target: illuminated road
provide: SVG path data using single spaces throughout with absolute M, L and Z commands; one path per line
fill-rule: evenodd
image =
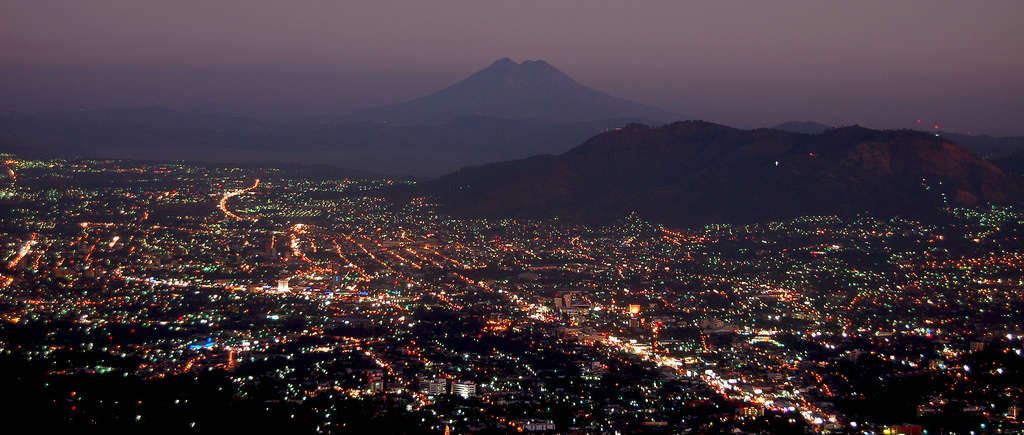
M 238 220 L 242 220 L 243 218 L 227 209 L 226 204 L 227 200 L 233 197 L 255 189 L 259 186 L 260 180 L 256 179 L 254 183 L 251 187 L 237 190 L 224 194 L 220 200 L 219 205 L 220 210 L 228 217 Z M 251 220 L 256 221 L 252 218 L 244 218 Z
M 33 233 L 30 238 L 23 244 L 19 250 L 9 262 L 7 265 L 7 269 L 13 270 L 23 258 L 31 252 L 33 246 L 36 242 L 37 234 Z

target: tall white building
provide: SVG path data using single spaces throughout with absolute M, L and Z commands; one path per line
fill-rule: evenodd
M 471 381 L 456 381 L 452 383 L 452 394 L 460 396 L 464 398 L 476 397 L 476 384 Z

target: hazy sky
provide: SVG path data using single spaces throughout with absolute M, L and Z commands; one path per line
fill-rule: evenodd
M 415 98 L 449 86 L 504 56 L 516 61 L 544 59 L 585 85 L 608 93 L 704 119 L 740 127 L 768 126 L 791 120 L 811 120 L 833 125 L 859 124 L 881 128 L 939 124 L 944 130 L 1002 135 L 1024 135 L 1024 1 L 655 1 L 385 1 L 84 0 L 80 1 L 0 0 L 0 110 L 76 107 L 132 107 L 160 104 L 179 109 L 207 103 L 233 103 L 269 112 L 345 111 Z

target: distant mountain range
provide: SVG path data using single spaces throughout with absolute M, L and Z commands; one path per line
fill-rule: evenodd
M 175 160 L 191 160 L 232 163 L 259 162 L 289 162 L 327 164 L 388 175 L 436 176 L 467 166 L 526 157 L 537 154 L 562 153 L 598 133 L 634 122 L 660 123 L 682 119 L 681 115 L 611 96 L 581 85 L 545 61 L 514 62 L 503 58 L 461 82 L 420 99 L 343 115 L 325 115 L 287 121 L 261 121 L 239 106 L 210 104 L 182 111 L 156 106 L 136 109 L 104 110 L 79 109 L 31 114 L 0 114 L 0 150 L 48 155 Z
M 671 226 L 696 226 L 719 222 L 746 223 L 785 219 L 808 215 L 851 215 L 867 212 L 883 216 L 903 215 L 914 218 L 934 216 L 942 206 L 1024 202 L 1024 185 L 1019 178 L 1009 176 L 989 162 L 963 148 L 933 134 L 911 131 L 877 131 L 855 126 L 832 129 L 814 135 L 770 129 L 742 130 L 700 121 L 686 121 L 658 127 L 635 124 L 597 136 L 560 156 L 547 155 L 465 169 L 414 187 L 403 195 L 436 195 L 451 213 L 467 217 L 559 218 L 584 223 L 607 223 L 636 212 L 639 217 Z
M 628 117 L 640 118 L 659 123 L 664 123 L 685 119 L 682 115 L 609 95 L 582 85 L 543 60 L 518 62 L 503 58 L 460 82 L 428 96 L 403 103 L 373 108 L 343 116 L 350 121 L 384 122 L 403 125 L 431 125 L 471 116 L 518 120 L 529 119 L 550 121 L 560 123 L 576 123 Z
M 815 122 L 808 121 L 802 122 L 796 121 L 792 121 L 776 125 L 773 129 L 790 132 L 808 134 L 817 134 L 822 133 L 832 128 L 829 126 Z
M 965 147 L 985 158 L 992 159 L 999 159 L 1024 152 L 1024 137 L 994 137 L 986 135 L 970 135 L 940 131 L 938 134 Z

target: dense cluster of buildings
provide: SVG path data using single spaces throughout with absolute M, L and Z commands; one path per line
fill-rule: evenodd
M 31 161 L 5 156 L 6 178 L 0 180 L 0 358 L 39 375 L 40 398 L 63 425 L 102 424 L 130 412 L 129 424 L 216 427 L 209 417 L 175 419 L 145 406 L 165 398 L 135 399 L 130 388 L 117 401 L 86 387 L 89 377 L 117 376 L 152 386 L 187 379 L 227 391 L 225 406 L 254 407 L 295 427 L 322 432 L 351 430 L 369 422 L 392 424 L 395 431 L 445 433 L 628 433 L 891 433 L 947 430 L 1019 433 L 1024 390 L 1022 283 L 1024 212 L 1008 207 L 950 210 L 948 222 L 926 224 L 902 219 L 813 217 L 785 222 L 669 230 L 631 216 L 612 226 L 597 228 L 547 221 L 453 219 L 439 214 L 429 197 L 394 204 L 377 192 L 396 183 L 384 180 L 323 180 L 280 169 L 248 169 L 119 161 Z M 188 394 L 177 390 L 165 400 L 188 400 Z

